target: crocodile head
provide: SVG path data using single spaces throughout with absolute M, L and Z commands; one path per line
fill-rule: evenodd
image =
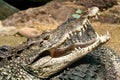
M 27 65 L 27 69 L 24 70 L 27 70 L 32 74 L 33 74 L 39 77 L 43 77 L 44 78 L 49 76 L 55 73 L 72 63 L 79 59 L 85 55 L 90 52 L 94 49 L 101 44 L 106 42 L 106 41 L 110 39 L 108 31 L 107 34 L 103 36 L 99 36 L 94 30 L 91 25 L 88 19 L 84 19 L 82 18 L 80 19 L 76 19 L 68 20 L 68 21 L 64 23 L 55 30 L 51 32 L 47 32 L 38 37 L 39 41 L 37 42 L 33 39 L 31 40 L 33 41 L 32 43 L 40 43 L 42 44 L 42 48 L 39 48 L 40 54 L 35 57 L 33 62 L 29 65 Z M 46 54 L 44 53 L 49 53 L 49 55 L 45 55 L 41 57 L 40 58 L 41 54 Z

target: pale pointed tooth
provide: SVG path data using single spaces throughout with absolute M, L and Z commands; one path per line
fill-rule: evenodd
M 68 33 L 71 34 L 73 32 L 71 31 Z
M 73 32 L 71 31 L 68 33 L 71 34 Z
M 85 27 L 85 23 L 83 26 L 83 29 L 87 29 Z
M 88 46 L 87 51 L 91 51 L 89 50 L 93 47 L 89 48 Z
M 88 23 L 87 19 L 85 24 L 89 24 Z
M 68 36 L 67 39 L 70 39 L 70 36 Z
M 83 26 L 82 31 L 85 32 L 85 28 Z
M 98 39 L 100 37 L 98 33 L 96 32 L 95 33 L 97 36 Z
M 107 30 L 107 35 L 110 36 L 109 30 L 108 32 Z
M 100 38 L 101 37 L 104 35 L 98 34 Z
M 85 48 L 81 49 L 81 53 L 83 54 L 84 53 L 84 49 Z
M 74 35 L 77 35 L 76 31 L 75 33 L 74 31 Z
M 82 36 L 82 34 L 83 33 L 79 32 L 79 36 Z
M 88 25 L 89 24 L 87 20 L 85 24 Z
M 111 35 L 110 37 L 110 34 L 108 30 L 106 36 L 108 37 L 106 38 L 107 40 L 110 39 Z
M 94 46 L 96 45 L 92 45 L 92 48 L 96 47 Z
M 80 51 L 76 48 L 75 49 L 76 51 Z
M 94 48 L 94 44 L 91 48 L 92 50 Z
M 85 52 L 88 52 L 90 50 L 87 48 L 86 47 Z
M 67 36 L 70 37 L 70 34 Z
M 73 49 L 72 53 L 76 53 L 75 49 L 74 51 Z
M 69 34 L 72 36 L 73 36 L 73 33 Z
M 78 47 L 79 50 L 81 50 L 81 47 Z
M 86 31 L 87 28 L 87 25 L 85 23 L 84 27 Z
M 85 21 L 87 22 L 85 23 L 90 24 L 90 21 L 88 20 Z

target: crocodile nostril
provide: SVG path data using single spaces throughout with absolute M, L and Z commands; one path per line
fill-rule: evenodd
M 47 35 L 44 39 L 44 40 L 48 40 L 50 37 L 50 35 Z

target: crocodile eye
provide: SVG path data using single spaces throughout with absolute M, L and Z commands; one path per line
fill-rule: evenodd
M 50 35 L 47 35 L 44 39 L 44 40 L 48 40 L 50 37 Z

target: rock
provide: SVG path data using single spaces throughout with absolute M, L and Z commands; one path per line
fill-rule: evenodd
M 69 18 L 70 18 L 73 13 L 75 13 L 76 9 L 81 9 L 81 10 L 83 13 L 87 11 L 87 8 L 91 7 L 91 8 L 94 6 L 99 7 L 101 9 L 107 8 L 106 7 L 110 2 L 112 7 L 114 4 L 114 2 L 112 2 L 117 0 L 104 0 L 106 1 L 102 0 L 74 0 L 75 1 L 67 0 L 69 1 L 65 0 L 54 0 L 50 2 L 43 6 L 38 7 L 34 8 L 30 8 L 26 10 L 20 11 L 17 13 L 16 13 L 13 15 L 2 21 L 2 25 L 6 27 L 9 26 L 13 26 L 17 28 L 21 28 L 19 29 L 26 27 L 34 28 L 38 29 L 41 34 L 42 32 L 51 29 L 49 30 L 53 30 L 57 28 L 60 24 L 64 22 Z M 97 8 L 93 8 L 94 9 L 90 12 L 90 16 L 91 15 L 97 14 L 96 13 L 98 9 Z M 31 34 L 31 31 L 29 34 L 33 35 L 33 31 Z M 102 7 L 100 6 L 105 5 Z M 22 33 L 24 33 L 23 31 Z M 94 3 L 91 3 L 92 2 Z
M 96 16 L 98 13 L 99 12 L 99 8 L 95 6 L 88 9 L 88 16 L 91 17 Z
M 18 30 L 18 34 L 20 34 L 20 35 L 25 37 L 28 38 L 35 37 L 39 35 L 39 31 L 37 29 L 33 28 L 32 28 L 24 27 L 26 28 L 22 28 Z
M 0 24 L 0 36 L 7 36 L 5 35 L 9 36 L 7 35 L 13 35 L 17 33 L 17 29 L 14 27 L 2 27 Z
M 56 29 L 59 25 L 67 20 L 76 9 L 69 7 L 66 6 L 61 3 L 60 3 L 56 1 L 51 1 L 51 2 L 43 6 L 34 8 L 30 8 L 26 10 L 20 11 L 17 13 L 16 13 L 13 15 L 2 21 L 2 25 L 6 27 L 9 26 L 13 26 L 17 28 L 21 28 L 26 27 L 35 28 L 39 30 L 41 34 L 44 31 L 48 30 L 52 30 Z

